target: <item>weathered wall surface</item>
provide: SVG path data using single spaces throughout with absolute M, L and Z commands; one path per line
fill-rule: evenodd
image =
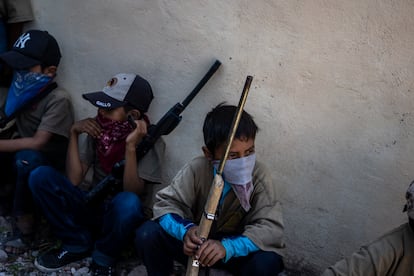
M 99 90 L 113 74 L 120 72 L 137 72 L 151 81 L 156 97 L 149 113 L 153 121 L 157 121 L 167 109 L 187 95 L 217 57 L 224 64 L 183 114 L 183 121 L 168 138 L 168 178 L 172 176 L 189 159 L 201 153 L 202 140 L 201 125 L 206 112 L 223 100 L 236 105 L 246 77 L 250 73 L 254 78 L 246 108 L 255 118 L 261 129 L 257 141 L 257 151 L 261 160 L 267 163 L 280 190 L 280 197 L 284 207 L 288 264 L 303 271 L 306 276 L 318 272 L 377 236 L 405 221 L 407 217 L 401 213 L 405 189 L 414 177 L 413 119 L 414 91 L 414 2 L 410 0 L 357 0 L 345 1 L 323 0 L 302 1 L 240 0 L 216 1 L 146 0 L 84 0 L 38 0 L 33 2 L 37 19 L 31 26 L 49 30 L 60 42 L 63 58 L 58 78 L 60 84 L 72 93 L 78 118 L 95 114 L 95 109 L 80 97 L 81 93 Z

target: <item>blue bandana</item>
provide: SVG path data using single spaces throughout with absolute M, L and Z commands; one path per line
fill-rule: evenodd
M 36 73 L 28 71 L 15 71 L 13 77 L 12 83 L 9 89 L 6 101 L 5 110 L 5 115 L 9 116 L 18 110 L 23 106 L 29 101 L 39 94 L 44 87 L 52 80 L 52 77 L 39 73 Z

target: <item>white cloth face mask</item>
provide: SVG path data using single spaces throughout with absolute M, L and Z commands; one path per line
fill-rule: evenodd
M 246 212 L 251 208 L 250 201 L 250 197 L 253 190 L 252 180 L 253 172 L 256 160 L 256 154 L 252 154 L 245 157 L 235 159 L 227 160 L 223 172 L 223 179 L 231 185 L 234 191 L 242 206 Z M 219 160 L 213 161 L 213 165 L 217 171 L 219 164 Z

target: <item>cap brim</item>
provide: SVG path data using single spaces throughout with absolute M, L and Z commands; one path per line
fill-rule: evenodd
M 35 59 L 26 56 L 16 51 L 10 51 L 3 53 L 0 56 L 1 61 L 2 60 L 12 68 L 15 69 L 27 69 L 37 65 L 41 64 L 41 62 Z
M 96 107 L 108 109 L 112 109 L 120 107 L 126 105 L 126 103 L 115 99 L 109 96 L 103 92 L 102 91 L 98 91 L 98 92 L 87 93 L 82 95 L 83 98 L 87 100 Z

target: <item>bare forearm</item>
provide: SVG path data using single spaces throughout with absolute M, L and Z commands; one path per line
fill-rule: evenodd
M 0 140 L 0 152 L 14 152 L 27 149 L 36 150 L 41 150 L 44 146 L 50 139 L 52 136 L 52 134 L 46 131 L 37 131 L 35 135 L 33 137 L 29 137 L 13 139 Z
M 78 134 L 74 132 L 71 132 L 66 161 L 66 172 L 69 179 L 74 185 L 77 185 L 82 181 L 83 177 L 83 170 L 78 148 Z
M 40 148 L 31 143 L 32 138 L 18 138 L 20 139 L 6 140 L 0 140 L 0 152 L 14 152 L 25 149 L 32 149 L 36 150 Z
M 124 190 L 127 191 L 133 192 L 138 194 L 142 193 L 142 192 L 144 188 L 144 181 L 139 177 L 137 169 L 137 164 L 136 151 L 135 146 L 126 146 L 125 160 L 124 175 L 123 180 Z

